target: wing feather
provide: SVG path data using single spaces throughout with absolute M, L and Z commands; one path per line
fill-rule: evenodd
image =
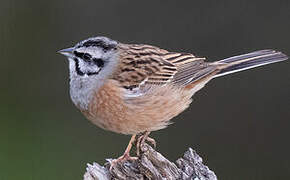
M 120 64 L 118 70 L 113 77 L 118 80 L 123 87 L 131 90 L 135 88 L 139 88 L 147 84 L 154 85 L 163 85 L 173 80 L 174 75 L 177 71 L 177 67 L 172 63 L 161 57 L 168 52 L 159 48 L 147 45 L 121 45 L 120 48 L 120 56 L 119 54 Z
M 117 79 L 124 88 L 132 90 L 136 88 L 141 89 L 148 85 L 164 85 L 168 83 L 173 83 L 174 85 L 185 86 L 215 71 L 217 67 L 205 62 L 204 63 L 205 58 L 200 58 L 188 53 L 181 53 L 169 52 L 165 50 L 152 46 L 146 45 L 120 45 L 120 65 L 117 72 L 115 74 L 114 78 Z

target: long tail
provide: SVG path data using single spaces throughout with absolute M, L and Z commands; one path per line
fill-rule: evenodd
M 261 51 L 257 51 L 250 53 L 233 57 L 227 58 L 216 62 L 214 63 L 221 64 L 221 71 L 214 76 L 214 78 L 241 71 L 249 69 L 260 66 L 277 62 L 283 61 L 288 59 L 288 56 L 280 52 L 273 50 L 259 50 Z

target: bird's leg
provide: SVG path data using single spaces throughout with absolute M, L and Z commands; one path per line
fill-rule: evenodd
M 138 157 L 140 154 L 140 150 L 141 146 L 146 142 L 144 141 L 147 141 L 154 146 L 155 149 L 156 147 L 156 141 L 152 138 L 149 137 L 150 131 L 145 131 L 143 134 L 138 137 L 136 144 L 136 153 Z
M 122 162 L 128 160 L 135 160 L 139 158 L 135 157 L 131 157 L 130 155 L 130 151 L 135 140 L 136 136 L 137 135 L 132 135 L 132 136 L 126 149 L 123 155 L 116 159 L 115 159 L 111 162 L 110 171 L 112 170 L 112 169 L 117 163 Z

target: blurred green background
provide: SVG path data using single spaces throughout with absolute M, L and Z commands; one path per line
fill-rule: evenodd
M 68 47 L 88 37 L 102 35 L 127 43 L 143 43 L 155 45 L 173 51 L 191 52 L 199 56 L 206 57 L 211 61 L 260 49 L 274 48 L 290 55 L 290 1 L 271 0 L 267 1 L 247 0 L 207 1 L 202 0 L 188 1 L 156 1 L 78 0 L 63 1 L 15 0 L 0 0 L 0 56 L 1 60 L 0 71 L 1 84 L 0 123 L 0 180 L 12 180 L 16 179 L 39 180 L 52 179 L 56 180 L 81 179 L 87 163 L 95 162 L 104 163 L 106 158 L 117 157 L 122 154 L 129 140 L 129 136 L 121 135 L 102 130 L 88 122 L 74 106 L 69 97 L 68 61 L 56 52 L 60 49 Z M 212 81 L 201 91 L 197 93 L 190 108 L 172 121 L 176 123 L 163 130 L 153 132 L 152 136 L 158 141 L 157 149 L 174 162 L 189 147 L 196 149 L 206 163 L 217 175 L 221 179 L 264 179 L 290 179 L 290 133 L 289 129 L 290 125 L 290 62 L 286 61 L 223 77 Z

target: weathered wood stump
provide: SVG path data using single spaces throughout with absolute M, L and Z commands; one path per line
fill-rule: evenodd
M 183 157 L 179 158 L 175 163 L 171 162 L 167 159 L 161 154 L 153 149 L 152 147 L 145 143 L 141 148 L 141 154 L 138 160 L 132 161 L 126 161 L 122 163 L 117 164 L 110 172 L 109 170 L 112 159 L 108 159 L 104 166 L 99 165 L 98 163 L 88 164 L 84 176 L 84 180 L 129 180 L 145 180 L 150 179 L 155 180 L 172 180 L 176 179 L 185 180 L 216 180 L 217 178 L 214 172 L 209 169 L 208 167 L 203 164 L 202 159 L 194 150 L 190 148 L 184 153 Z

